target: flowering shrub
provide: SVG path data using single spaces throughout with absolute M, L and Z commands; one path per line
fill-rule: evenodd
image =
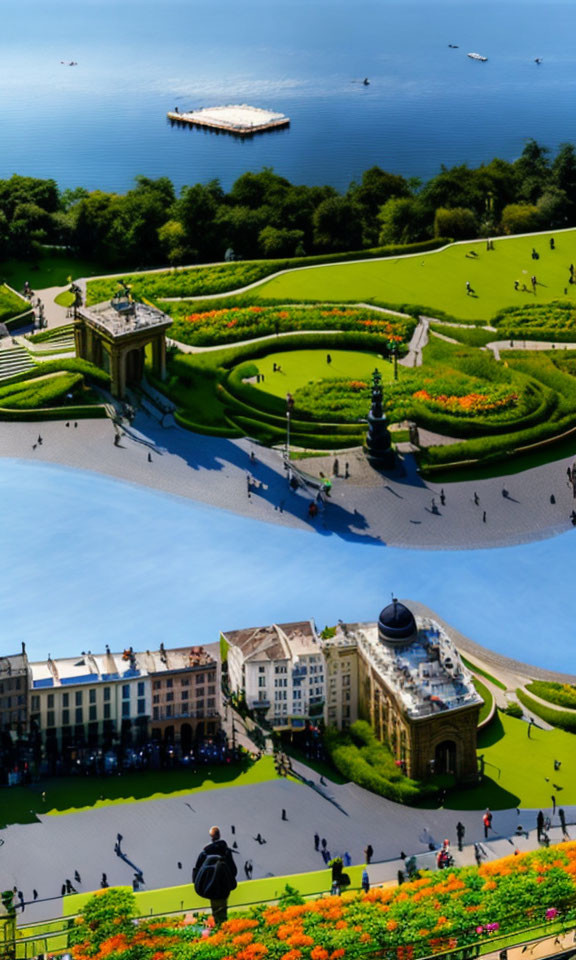
M 197 960 L 355 960 L 378 953 L 393 960 L 412 960 L 539 924 L 576 921 L 576 841 L 451 872 L 430 873 L 400 887 L 372 888 L 367 894 L 352 892 L 292 905 L 257 906 L 250 914 L 234 915 L 218 929 L 204 917 L 134 922 L 135 900 L 129 892 L 110 890 L 97 894 L 89 901 L 70 936 L 74 960 Z
M 382 335 L 383 341 L 406 342 L 411 336 L 415 323 L 411 318 L 392 317 L 366 308 L 313 306 L 309 307 L 282 307 L 248 306 L 216 309 L 199 312 L 190 312 L 191 304 L 171 304 L 163 304 L 175 319 L 169 333 L 177 341 L 192 345 L 210 345 L 231 343 L 284 332 L 304 330 L 335 330 L 368 331 Z
M 467 416 L 474 416 L 517 406 L 518 394 L 510 391 L 504 386 L 495 386 L 488 392 L 474 392 L 462 394 L 447 395 L 442 393 L 430 392 L 425 389 L 420 389 L 413 394 L 414 399 L 422 401 L 433 409 L 445 410 L 453 414 Z

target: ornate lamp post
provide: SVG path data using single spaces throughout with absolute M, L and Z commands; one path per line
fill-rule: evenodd
M 394 367 L 393 372 L 393 379 L 396 381 L 398 378 L 398 345 L 397 341 L 391 340 L 388 343 L 388 349 L 390 354 L 392 355 Z

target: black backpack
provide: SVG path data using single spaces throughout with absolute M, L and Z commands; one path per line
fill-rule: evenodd
M 226 899 L 232 890 L 236 888 L 237 882 L 228 865 L 225 858 L 217 854 L 208 854 L 201 866 L 194 881 L 195 892 L 202 898 L 211 900 Z

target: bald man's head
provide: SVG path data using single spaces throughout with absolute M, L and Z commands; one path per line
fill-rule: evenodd
M 220 839 L 220 828 L 217 826 L 212 826 L 209 831 L 210 838 L 214 841 Z

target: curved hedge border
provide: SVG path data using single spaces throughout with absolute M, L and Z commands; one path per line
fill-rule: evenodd
M 563 711 L 547 707 L 530 697 L 520 687 L 515 691 L 519 701 L 528 709 L 537 716 L 554 727 L 557 727 L 571 733 L 576 733 L 576 711 Z

